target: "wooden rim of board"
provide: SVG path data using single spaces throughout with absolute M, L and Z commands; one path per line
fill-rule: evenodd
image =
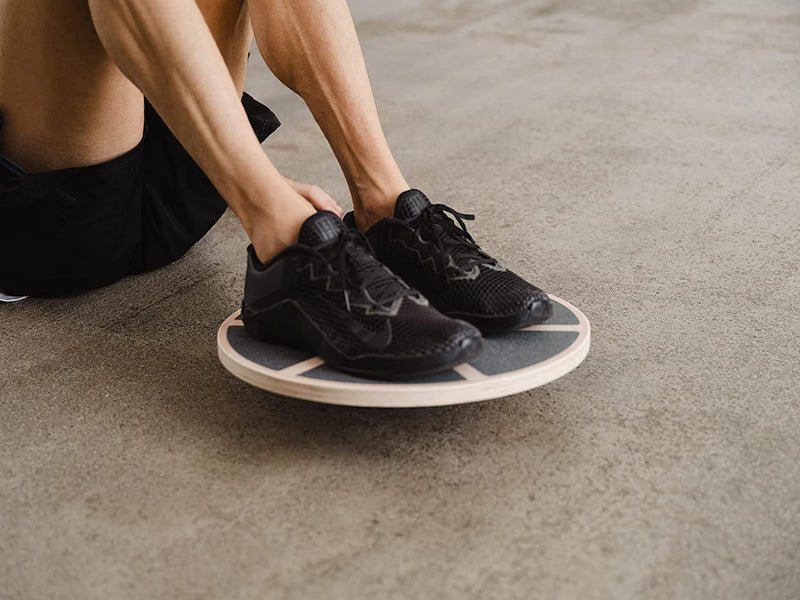
M 349 377 L 353 381 L 341 381 L 305 376 L 325 364 L 320 357 L 310 357 L 280 369 L 269 368 L 242 355 L 230 342 L 228 332 L 231 327 L 243 327 L 237 310 L 223 322 L 217 333 L 218 356 L 223 366 L 236 377 L 259 388 L 290 397 L 331 404 L 366 407 L 426 407 L 467 403 L 507 396 L 544 385 L 566 374 L 578 366 L 588 354 L 591 341 L 591 330 L 589 322 L 582 312 L 569 303 L 551 295 L 551 300 L 565 309 L 577 320 L 577 324 L 541 324 L 525 328 L 521 332 L 578 333 L 569 345 L 554 354 L 527 366 L 487 376 L 468 362 L 452 369 L 462 378 L 456 381 L 421 382 L 417 383 L 375 381 Z M 489 339 L 494 343 L 502 344 L 503 336 Z M 530 343 L 535 344 L 535 336 L 530 336 Z

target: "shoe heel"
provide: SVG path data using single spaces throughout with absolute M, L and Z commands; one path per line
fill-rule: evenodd
M 287 304 L 281 304 L 270 308 L 260 314 L 248 315 L 243 311 L 242 319 L 247 333 L 252 337 L 262 342 L 274 344 L 298 347 L 304 346 L 304 337 L 298 325 L 300 321 L 292 308 Z
M 243 319 L 245 329 L 249 335 L 253 338 L 263 342 L 270 342 L 267 328 L 262 323 L 248 319 Z

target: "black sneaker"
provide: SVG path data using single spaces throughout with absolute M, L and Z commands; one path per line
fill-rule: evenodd
M 547 320 L 552 312 L 551 303 L 545 293 L 502 266 L 479 247 L 467 231 L 464 220 L 473 220 L 474 216 L 459 213 L 442 204 L 432 204 L 421 191 L 413 189 L 401 194 L 396 201 L 394 217 L 382 219 L 373 225 L 366 233 L 378 259 L 429 299 L 432 305 L 448 316 L 468 321 L 485 333 L 499 333 L 518 329 Z M 356 228 L 353 213 L 348 213 L 344 220 L 349 227 Z
M 310 217 L 302 226 L 298 243 L 287 248 L 266 264 L 260 263 L 252 247 L 248 247 L 248 266 L 242 310 L 242 319 L 249 334 L 262 341 L 303 348 L 315 353 L 335 368 L 365 377 L 388 379 L 416 378 L 444 370 L 476 357 L 482 349 L 482 339 L 479 331 L 467 323 L 446 317 L 430 305 L 420 293 L 411 288 L 372 255 L 366 240 L 358 231 L 347 229 L 334 213 L 323 211 Z

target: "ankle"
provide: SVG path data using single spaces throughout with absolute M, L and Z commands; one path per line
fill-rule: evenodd
M 306 219 L 316 213 L 312 205 L 292 191 L 293 197 L 272 203 L 277 209 L 265 208 L 257 215 L 250 215 L 248 221 L 249 225 L 245 228 L 258 258 L 262 263 L 266 263 L 288 246 L 297 243 L 299 231 Z
M 408 184 L 402 176 L 394 181 L 379 185 L 374 185 L 354 190 L 351 186 L 351 193 L 353 198 L 355 222 L 358 229 L 364 231 L 381 219 L 393 216 L 396 201 L 398 196 L 409 188 Z
M 379 221 L 385 218 L 393 216 L 393 206 L 382 210 L 368 211 L 362 208 L 361 210 L 354 210 L 354 216 L 357 229 L 363 232 L 367 230 Z

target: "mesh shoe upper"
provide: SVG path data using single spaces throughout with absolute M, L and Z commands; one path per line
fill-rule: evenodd
M 248 272 L 243 313 L 245 323 L 265 320 L 276 330 L 281 324 L 272 322 L 280 319 L 270 312 L 271 308 L 288 299 L 297 307 L 320 336 L 342 356 L 380 355 L 390 357 L 423 357 L 449 351 L 463 343 L 465 339 L 480 336 L 476 329 L 466 323 L 446 317 L 432 307 L 424 297 L 405 283 L 372 255 L 364 236 L 357 231 L 346 229 L 334 214 L 321 212 L 308 220 L 301 230 L 298 244 L 289 248 L 267 265 L 253 264 L 252 272 Z M 259 273 L 278 263 L 283 263 L 280 291 L 270 294 L 259 293 L 257 280 Z M 261 289 L 271 289 L 269 285 L 262 285 Z
M 474 219 L 473 215 L 461 214 L 444 205 L 431 203 L 423 193 L 417 190 L 410 190 L 398 196 L 394 218 L 382 219 L 366 233 L 378 258 L 411 285 L 417 288 L 443 313 L 449 313 L 495 316 L 514 314 L 539 301 L 548 302 L 545 293 L 502 266 L 479 247 L 467 231 L 464 221 Z M 352 224 L 352 216 L 345 220 Z

